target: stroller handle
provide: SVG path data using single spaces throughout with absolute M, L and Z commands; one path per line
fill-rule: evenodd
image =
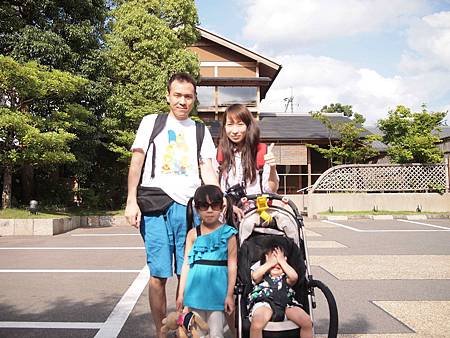
M 256 197 L 265 196 L 270 200 L 279 200 L 283 202 L 283 203 L 287 203 L 297 217 L 301 220 L 303 220 L 302 216 L 299 212 L 297 207 L 294 202 L 285 196 L 277 195 L 279 194 L 269 193 L 266 193 L 262 194 L 256 194 L 246 195 L 247 200 L 255 200 L 258 198 Z M 242 200 L 238 202 L 238 207 L 242 207 Z

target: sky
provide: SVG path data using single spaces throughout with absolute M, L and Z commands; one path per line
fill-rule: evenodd
M 324 105 L 335 103 L 350 105 L 365 117 L 368 125 L 375 125 L 380 118 L 386 118 L 389 111 L 395 109 L 397 105 L 403 105 L 414 111 L 420 111 L 422 103 L 431 111 L 450 111 L 450 0 L 251 0 L 195 0 L 201 27 L 221 36 L 281 64 L 282 68 L 265 98 L 261 103 L 261 111 L 284 112 L 286 108 L 285 98 L 293 96 L 293 111 L 303 113 L 320 110 Z

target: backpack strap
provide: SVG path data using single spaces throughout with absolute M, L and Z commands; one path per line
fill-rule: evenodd
M 196 132 L 197 150 L 197 161 L 199 165 L 200 163 L 200 158 L 201 148 L 202 146 L 205 133 L 205 124 L 198 121 L 195 121 L 196 128 Z
M 200 167 L 201 149 L 205 133 L 205 125 L 199 121 L 195 121 L 196 129 L 197 152 L 197 161 L 199 177 L 202 182 L 202 180 Z
M 260 189 L 261 193 L 264 193 L 263 188 L 263 169 L 265 162 L 264 156 L 267 154 L 267 150 L 268 148 L 266 143 L 259 143 L 257 148 L 256 163 L 256 164 L 260 179 Z
M 154 178 L 155 174 L 155 167 L 156 151 L 156 147 L 154 141 L 154 140 L 159 133 L 163 130 L 166 124 L 168 116 L 167 114 L 158 114 L 157 118 L 156 118 L 154 126 L 149 141 L 149 148 L 151 143 L 152 145 L 153 143 L 152 162 L 152 166 L 151 177 Z
M 152 166 L 151 177 L 153 178 L 155 175 L 154 171 L 155 163 L 155 152 L 156 154 L 154 140 L 159 133 L 164 129 L 168 116 L 168 114 L 157 114 L 154 124 L 152 132 L 150 136 L 147 150 L 145 154 L 144 163 L 141 170 L 141 174 L 139 184 L 142 182 L 143 173 L 144 171 L 145 165 L 150 147 L 153 143 L 152 162 Z
M 220 165 L 223 161 L 223 153 L 222 148 L 219 144 L 217 148 L 216 159 L 219 164 Z
M 267 151 L 268 147 L 266 143 L 258 143 L 257 150 L 256 158 L 256 162 L 257 170 L 259 170 L 263 168 L 265 163 L 264 157 L 267 153 Z M 221 146 L 219 145 L 217 149 L 216 158 L 217 161 L 220 165 L 223 161 L 223 152 Z
M 264 157 L 267 153 L 267 150 L 268 148 L 266 143 L 259 143 L 257 147 L 256 162 L 257 170 L 259 170 L 263 169 L 265 162 Z

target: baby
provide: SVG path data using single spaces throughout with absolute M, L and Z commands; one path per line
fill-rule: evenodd
M 300 336 L 303 338 L 312 338 L 312 322 L 309 315 L 303 310 L 302 306 L 295 298 L 295 292 L 291 287 L 297 283 L 298 276 L 297 272 L 287 262 L 285 254 L 282 248 L 277 246 L 272 246 L 265 250 L 260 261 L 253 265 L 251 275 L 254 286 L 248 297 L 248 306 L 251 319 L 250 338 L 257 338 L 262 337 L 262 332 L 264 328 L 269 321 L 283 321 L 285 317 L 295 323 L 300 327 Z

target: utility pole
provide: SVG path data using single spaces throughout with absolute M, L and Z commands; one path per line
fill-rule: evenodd
M 293 102 L 294 98 L 293 93 L 293 89 L 291 86 L 291 93 L 290 97 L 284 98 L 285 103 L 286 101 L 285 108 L 285 112 L 287 112 L 287 110 L 290 104 L 291 108 L 291 113 L 293 113 Z

